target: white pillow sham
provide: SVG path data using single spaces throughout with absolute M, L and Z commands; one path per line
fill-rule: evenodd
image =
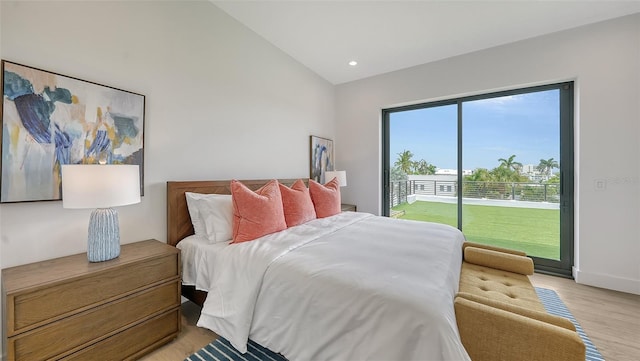
M 211 243 L 225 242 L 232 239 L 232 230 L 233 208 L 231 195 L 211 194 L 205 194 L 185 192 L 188 208 L 196 236 L 204 237 Z

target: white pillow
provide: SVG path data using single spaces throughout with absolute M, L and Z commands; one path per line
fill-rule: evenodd
M 198 202 L 200 194 L 193 193 L 189 192 L 185 192 L 185 195 L 188 209 L 194 230 L 195 235 L 201 237 L 206 237 L 206 232 L 204 224 L 201 219 L 199 213 L 198 206 Z
M 211 194 L 205 194 L 185 192 L 188 207 L 194 229 L 196 236 L 200 236 L 208 239 L 211 243 L 224 242 L 232 239 L 232 230 L 233 208 L 231 195 Z

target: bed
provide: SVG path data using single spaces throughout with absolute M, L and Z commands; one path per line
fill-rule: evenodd
M 459 338 L 453 305 L 459 282 L 464 235 L 455 228 L 439 224 L 393 219 L 364 213 L 344 212 L 326 218 L 316 219 L 251 241 L 232 245 L 225 243 L 210 244 L 195 236 L 184 192 L 207 194 L 230 194 L 230 181 L 183 181 L 167 183 L 167 242 L 181 249 L 183 262 L 183 295 L 203 306 L 198 325 L 208 328 L 227 339 L 241 352 L 245 352 L 248 338 L 293 360 L 470 360 Z M 250 189 L 259 189 L 267 180 L 240 181 Z M 279 183 L 291 185 L 296 179 L 280 179 Z

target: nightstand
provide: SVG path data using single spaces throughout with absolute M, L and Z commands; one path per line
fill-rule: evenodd
M 357 210 L 357 209 L 356 205 L 348 204 L 341 204 L 341 209 L 343 212 L 347 211 L 351 211 L 356 212 Z
M 4 341 L 8 360 L 42 360 L 46 359 L 83 360 L 91 359 L 112 360 L 126 360 L 135 359 L 172 340 L 179 334 L 181 326 L 180 305 L 180 250 L 154 239 L 140 242 L 122 245 L 120 257 L 105 262 L 93 263 L 88 262 L 86 253 L 10 268 L 2 270 L 2 294 L 5 329 Z

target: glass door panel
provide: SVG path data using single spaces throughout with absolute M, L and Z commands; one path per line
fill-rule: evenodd
M 458 119 L 456 102 L 433 106 L 387 113 L 389 166 L 388 203 L 388 216 L 442 223 L 458 227 L 457 197 L 458 193 L 457 180 L 458 146 Z
M 560 151 L 560 90 L 552 89 L 462 102 L 462 161 L 464 172 L 462 180 L 462 228 L 467 240 L 524 251 L 531 256 L 554 260 L 560 260 L 560 175 L 559 171 Z

